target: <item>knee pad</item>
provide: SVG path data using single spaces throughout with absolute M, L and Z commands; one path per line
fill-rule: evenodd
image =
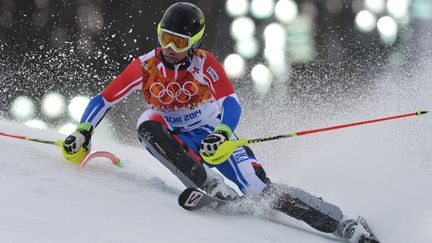
M 138 129 L 138 134 L 140 139 L 153 156 L 168 168 L 172 172 L 188 187 L 198 187 L 202 186 L 206 178 L 206 172 L 200 160 L 197 160 L 190 156 L 184 146 L 179 142 L 177 137 L 171 134 L 161 123 L 149 119 L 141 124 Z

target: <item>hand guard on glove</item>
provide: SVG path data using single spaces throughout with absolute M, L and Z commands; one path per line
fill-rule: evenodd
M 82 123 L 77 127 L 76 131 L 69 135 L 64 141 L 63 148 L 62 152 L 65 158 L 73 162 L 79 163 L 90 150 L 91 148 L 91 138 L 93 129 L 90 123 Z
M 205 137 L 201 143 L 200 151 L 203 155 L 208 156 L 212 156 L 217 150 L 222 143 L 230 139 L 232 132 L 229 126 L 228 126 L 224 124 L 220 124 L 215 128 L 214 132 Z

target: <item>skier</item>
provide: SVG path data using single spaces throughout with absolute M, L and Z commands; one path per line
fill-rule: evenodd
M 224 141 L 237 138 L 233 132 L 239 121 L 241 110 L 238 97 L 222 66 L 210 52 L 199 49 L 205 28 L 205 20 L 202 11 L 195 5 L 179 1 L 167 9 L 157 27 L 157 38 L 160 46 L 135 60 L 99 94 L 92 98 L 87 107 L 76 130 L 64 140 L 64 157 L 79 156 L 89 152 L 93 131 L 111 107 L 125 98 L 135 90 L 141 91 L 149 108 L 138 118 L 137 127 L 139 140 L 149 152 L 169 169 L 188 187 L 201 188 L 209 195 L 229 201 L 238 197 L 237 192 L 226 184 L 222 176 L 209 167 L 214 167 L 227 178 L 236 184 L 243 194 L 252 199 L 271 198 L 273 208 L 305 222 L 320 231 L 333 234 L 350 242 L 378 242 L 363 226 L 354 220 L 346 217 L 338 207 L 322 200 L 300 189 L 270 182 L 261 164 L 248 147 L 239 147 L 229 159 L 220 165 L 212 166 L 205 163 L 199 154 L 200 149 L 203 154 L 212 155 Z

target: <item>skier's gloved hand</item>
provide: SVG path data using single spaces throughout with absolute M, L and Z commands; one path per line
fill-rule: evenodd
M 200 151 L 203 155 L 207 156 L 211 156 L 216 152 L 219 147 L 224 141 L 229 140 L 232 134 L 230 127 L 224 124 L 219 124 L 214 130 L 214 132 L 205 137 L 201 143 Z
M 91 149 L 91 138 L 93 131 L 93 129 L 90 123 L 82 123 L 77 127 L 76 131 L 69 135 L 64 141 L 62 149 L 62 153 L 64 157 L 70 161 L 75 163 L 79 163 Z

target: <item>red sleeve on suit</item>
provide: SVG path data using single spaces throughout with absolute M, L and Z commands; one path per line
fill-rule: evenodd
M 138 86 L 142 84 L 143 72 L 141 65 L 141 60 L 138 58 L 128 65 L 124 71 L 117 77 L 103 90 L 101 94 L 104 99 L 109 102 L 114 102 L 127 96 L 127 94 Z
M 217 100 L 223 97 L 228 96 L 235 93 L 234 87 L 231 82 L 227 76 L 223 67 L 216 59 L 212 54 L 208 53 L 205 61 L 203 73 L 206 80 L 209 84 L 213 97 Z

